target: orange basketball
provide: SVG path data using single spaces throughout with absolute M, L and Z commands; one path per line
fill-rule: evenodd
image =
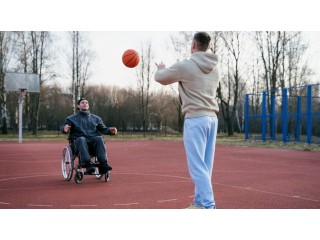
M 140 59 L 139 55 L 136 50 L 131 49 L 129 49 L 125 51 L 122 56 L 122 61 L 125 66 L 129 68 L 133 68 L 137 66 L 139 63 Z

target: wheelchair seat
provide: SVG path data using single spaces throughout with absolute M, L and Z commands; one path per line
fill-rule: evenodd
M 80 158 L 79 157 L 79 156 L 78 152 L 76 148 L 76 146 L 73 140 L 69 140 L 69 145 L 72 153 L 74 157 Z M 89 154 L 91 158 L 92 161 L 92 158 L 96 157 L 90 150 L 92 149 L 89 149 Z

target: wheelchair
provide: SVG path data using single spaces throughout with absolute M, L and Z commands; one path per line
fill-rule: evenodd
M 104 175 L 106 180 L 104 181 L 109 182 L 110 178 L 110 171 L 108 171 L 104 174 L 100 174 L 99 171 L 99 166 L 100 164 L 96 156 L 91 155 L 90 166 L 94 168 L 94 172 L 92 173 L 87 173 L 84 169 L 80 162 L 80 159 L 75 148 L 74 142 L 70 141 L 69 140 L 69 145 L 65 146 L 63 150 L 61 160 L 62 174 L 64 178 L 66 181 L 70 181 L 74 172 L 74 181 L 78 184 L 82 182 L 84 177 L 84 175 L 94 175 L 99 181 L 103 176 Z

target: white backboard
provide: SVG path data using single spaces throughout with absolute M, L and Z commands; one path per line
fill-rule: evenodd
M 22 89 L 27 89 L 28 92 L 40 92 L 40 81 L 39 76 L 38 74 L 28 73 L 16 73 L 9 72 L 5 73 L 4 85 L 6 93 L 7 92 L 16 92 L 21 90 Z

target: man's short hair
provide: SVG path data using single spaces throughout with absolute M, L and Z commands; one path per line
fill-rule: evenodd
M 206 32 L 198 32 L 194 35 L 193 39 L 196 43 L 197 45 L 197 49 L 200 51 L 207 51 L 209 47 L 211 40 L 211 39 L 210 35 Z
M 77 101 L 77 105 L 78 105 L 82 102 L 80 101 L 87 100 L 86 98 L 85 98 L 81 98 Z

